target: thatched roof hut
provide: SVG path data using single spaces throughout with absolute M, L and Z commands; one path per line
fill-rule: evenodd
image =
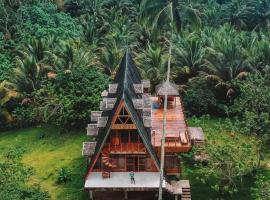
M 179 96 L 179 93 L 177 85 L 173 83 L 166 81 L 156 86 L 156 94 L 159 96 L 165 96 L 166 92 L 168 96 Z

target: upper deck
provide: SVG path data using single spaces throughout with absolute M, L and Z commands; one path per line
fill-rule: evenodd
M 166 118 L 167 118 L 166 131 L 165 148 L 166 152 L 188 152 L 191 148 L 191 143 L 187 125 L 186 123 L 182 105 L 181 106 L 181 101 L 180 97 L 173 97 L 168 100 L 168 108 Z M 152 103 L 152 124 L 151 135 L 152 133 L 151 141 L 153 146 L 159 151 L 161 146 L 161 141 L 163 129 L 163 117 L 164 107 L 159 102 L 158 97 L 151 97 Z

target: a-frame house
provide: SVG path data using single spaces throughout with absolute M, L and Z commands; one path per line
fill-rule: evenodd
M 182 107 L 181 100 L 178 96 L 178 92 L 174 84 L 167 85 L 163 84 L 156 87 L 157 94 L 154 98 L 149 94 L 150 82 L 142 79 L 129 53 L 125 53 L 112 84 L 109 84 L 108 90 L 102 93 L 103 98 L 100 104 L 100 111 L 94 111 L 90 114 L 92 123 L 88 125 L 87 134 L 95 138 L 95 141 L 89 142 L 85 142 L 83 146 L 83 154 L 89 158 L 89 168 L 85 180 L 85 189 L 89 190 L 92 197 L 93 192 L 103 191 L 123 191 L 127 199 L 127 191 L 157 191 L 159 187 L 160 156 L 162 127 L 162 117 L 163 111 L 162 106 L 164 89 L 169 91 L 169 100 L 167 134 L 165 146 L 165 175 L 179 175 L 181 171 L 178 153 L 187 152 L 191 149 L 192 145 L 191 135 L 185 120 Z M 172 183 L 164 180 L 163 189 L 175 195 L 183 195 L 183 189 L 179 182 Z M 130 177 L 130 172 L 134 173 L 136 183 L 131 182 Z

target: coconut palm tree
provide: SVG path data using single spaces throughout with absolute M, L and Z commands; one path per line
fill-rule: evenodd
M 136 31 L 137 29 L 136 35 L 138 36 L 136 36 L 139 43 L 138 46 L 138 50 L 144 49 L 145 50 L 147 49 L 149 44 L 157 44 L 161 42 L 159 41 L 162 41 L 161 31 L 158 26 L 153 27 L 152 25 L 152 21 L 148 20 L 150 19 L 146 17 L 141 17 L 143 18 L 139 18 L 136 24 Z
M 269 29 L 270 27 L 270 0 L 261 0 L 257 1 L 255 0 L 251 0 L 249 4 L 250 4 L 252 8 L 253 20 L 254 27 L 251 27 L 255 30 L 266 27 L 267 28 Z
M 200 28 L 201 24 L 201 20 L 199 11 L 198 10 L 193 8 L 192 5 L 182 4 L 177 0 L 157 0 L 153 2 L 154 1 L 148 0 L 143 0 L 141 1 L 140 10 L 140 16 L 142 17 L 146 17 L 150 18 L 153 22 L 153 26 L 165 27 L 166 24 L 168 24 L 170 28 L 170 24 L 171 22 L 174 28 L 175 28 L 176 32 L 180 32 L 183 25 L 184 21 L 187 21 L 190 26 L 195 29 Z M 170 16 L 172 13 L 172 17 Z M 170 20 L 173 19 L 173 21 Z
M 107 42 L 102 44 L 101 46 L 98 50 L 98 61 L 100 66 L 104 71 L 107 75 L 114 76 L 117 70 L 120 63 L 123 52 L 122 47 L 121 47 L 116 43 L 115 39 L 111 38 L 109 40 L 109 37 Z
M 41 84 L 42 78 L 44 78 L 49 71 L 53 69 L 48 65 L 41 64 L 37 62 L 35 58 L 32 56 L 28 56 L 23 59 L 18 57 L 16 57 L 15 62 L 15 67 L 10 74 L 8 78 L 8 81 L 9 85 L 13 87 L 15 91 L 22 93 L 28 93 L 28 94 L 40 88 Z
M 267 36 L 262 33 L 260 33 L 260 40 L 258 34 L 253 33 L 250 37 L 245 37 L 245 40 L 243 40 L 243 44 L 245 45 L 244 51 L 243 51 L 246 56 L 247 57 L 246 62 L 249 67 L 254 70 L 261 71 L 270 66 L 270 55 L 269 36 Z
M 143 17 L 149 17 L 153 22 L 153 26 L 164 24 L 165 19 L 168 23 L 168 15 L 170 12 L 170 7 L 172 7 L 172 11 L 173 19 L 174 19 L 173 23 L 178 31 L 182 30 L 181 29 L 182 24 L 182 20 L 180 16 L 179 7 L 179 2 L 176 0 L 157 0 L 153 2 L 154 1 L 148 0 L 142 0 L 141 4 L 140 5 L 140 16 Z
M 214 81 L 217 89 L 224 89 L 226 93 L 226 97 L 230 97 L 234 95 L 235 89 L 233 84 L 233 80 L 238 79 L 243 79 L 248 73 L 250 69 L 246 63 L 247 57 L 243 52 L 244 52 L 243 48 L 236 33 L 232 29 L 228 29 L 225 27 L 214 34 L 212 45 L 207 48 L 207 53 L 208 65 L 204 65 L 203 73 L 208 80 Z
M 145 50 L 140 54 L 138 54 L 138 56 L 136 60 L 138 63 L 138 65 L 143 77 L 150 80 L 152 88 L 152 91 L 155 87 L 155 86 L 164 80 L 166 76 L 166 58 L 163 54 L 162 48 L 152 45 L 149 44 L 147 49 Z
M 34 58 L 38 63 L 46 63 L 44 64 L 52 63 L 56 60 L 56 56 L 50 51 L 50 47 L 55 44 L 50 44 L 56 42 L 55 38 L 51 37 L 47 37 L 49 38 L 40 39 L 36 39 L 36 38 L 31 39 L 29 43 L 28 43 L 24 46 L 20 47 L 17 51 L 18 55 L 22 58 L 25 58 L 30 56 Z
M 60 44 L 57 49 L 57 54 L 56 69 L 59 70 L 64 70 L 67 72 L 71 72 L 74 67 L 78 66 L 82 66 L 89 67 L 93 65 L 93 62 L 95 57 L 90 47 L 87 47 L 87 50 L 80 41 L 75 42 L 71 41 L 66 42 L 61 40 Z
M 189 79 L 197 76 L 200 70 L 202 70 L 204 66 L 208 64 L 208 62 L 206 58 L 206 50 L 205 45 L 201 39 L 201 36 L 195 33 L 188 33 L 190 34 L 179 36 L 177 36 L 174 40 L 174 45 L 175 65 L 177 66 L 177 70 L 179 74 L 177 79 L 182 83 L 188 80 Z

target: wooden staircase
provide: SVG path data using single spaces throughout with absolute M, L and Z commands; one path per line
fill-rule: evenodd
M 188 184 L 184 184 L 182 187 L 182 191 L 181 200 L 191 200 L 191 196 L 190 185 L 188 181 Z
M 111 157 L 110 159 L 109 151 L 105 149 L 102 152 L 101 159 L 103 163 L 105 166 L 105 167 L 102 172 L 102 178 L 110 178 L 110 173 L 112 169 L 112 168 L 116 167 L 113 163 Z
M 166 190 L 170 193 L 174 195 L 181 195 L 181 200 L 191 200 L 191 197 L 190 184 L 188 180 L 181 180 L 179 181 L 171 181 L 171 183 L 166 182 Z

